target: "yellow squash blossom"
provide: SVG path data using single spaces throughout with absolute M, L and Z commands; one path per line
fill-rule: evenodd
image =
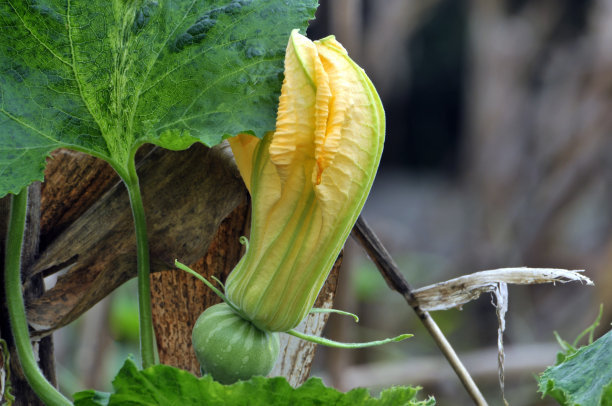
M 243 133 L 229 140 L 243 179 L 252 196 L 252 221 L 250 241 L 246 254 L 229 276 L 226 285 L 226 296 L 248 320 L 264 331 L 287 331 L 297 326 L 311 309 L 364 204 L 374 179 L 382 152 L 385 128 L 384 113 L 381 102 L 372 84 L 362 69 L 349 58 L 345 49 L 332 36 L 313 42 L 293 30 L 288 44 L 285 62 L 285 76 L 281 93 L 275 132 L 265 136 L 263 141 Z

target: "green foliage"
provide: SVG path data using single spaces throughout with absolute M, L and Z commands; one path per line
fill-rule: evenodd
M 42 180 L 45 160 L 51 150 L 64 147 L 86 152 L 107 160 L 124 177 L 131 157 L 142 143 L 153 143 L 169 149 L 181 150 L 198 141 L 210 146 L 217 144 L 225 136 L 247 131 L 259 136 L 274 128 L 276 110 L 282 77 L 284 52 L 291 29 L 306 27 L 316 8 L 317 0 L 145 0 L 123 1 L 91 0 L 12 0 L 0 3 L 0 172 L 0 198 L 8 193 L 16 193 L 34 180 Z
M 578 340 L 587 332 L 591 334 L 593 329 L 599 322 L 601 312 L 595 323 L 581 334 L 573 345 L 561 340 L 564 351 L 558 355 L 556 365 L 549 368 L 538 377 L 539 389 L 543 396 L 549 395 L 565 406 L 591 406 L 612 405 L 612 331 L 586 346 L 575 348 Z
M 417 388 L 405 387 L 395 387 L 383 391 L 378 399 L 371 397 L 366 389 L 357 389 L 342 393 L 332 388 L 325 387 L 319 378 L 312 378 L 298 388 L 293 389 L 283 377 L 271 378 L 255 377 L 247 381 L 242 381 L 226 386 L 214 381 L 210 376 L 198 378 L 187 372 L 170 366 L 160 365 L 139 371 L 133 361 L 128 359 L 113 382 L 115 392 L 111 394 L 97 392 L 92 390 L 80 392 L 74 395 L 75 406 L 102 406 L 123 405 L 127 406 L 150 405 L 167 405 L 178 404 L 182 406 L 201 405 L 241 405 L 258 406 L 291 405 L 295 406 L 328 405 L 347 406 L 374 405 L 383 406 L 420 405 L 425 406 L 434 405 L 435 401 L 431 398 L 425 401 L 416 400 Z
M 593 343 L 594 331 L 600 324 L 601 319 L 603 315 L 603 304 L 599 307 L 599 312 L 596 318 L 592 324 L 579 334 L 572 344 L 570 343 L 560 337 L 558 333 L 554 331 L 555 338 L 563 350 L 557 354 L 556 365 L 560 364 L 562 362 L 568 357 L 578 351 L 578 344 L 584 337 L 588 335 L 587 342 L 589 345 Z
M 12 406 L 15 400 L 15 398 L 12 392 L 11 380 L 10 371 L 11 371 L 10 364 L 10 353 L 6 341 L 0 338 L 0 361 L 2 361 L 0 376 L 5 380 L 1 382 L 3 384 L 2 388 L 2 392 L 0 392 L 0 400 L 5 401 L 7 406 Z

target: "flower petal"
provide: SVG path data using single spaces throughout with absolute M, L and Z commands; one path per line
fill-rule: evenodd
M 316 124 L 314 120 L 319 85 L 325 86 L 327 78 L 317 54 L 317 49 L 311 41 L 294 30 L 290 38 L 285 58 L 285 75 L 282 87 L 277 116 L 276 128 L 270 148 L 270 158 L 277 167 L 282 184 L 285 185 L 293 166 L 304 165 L 307 160 L 313 161 L 305 164 L 314 165 L 314 154 L 313 135 L 316 129 Z
M 328 137 L 320 147 L 316 156 L 317 162 L 324 162 L 324 171 L 321 176 L 321 181 L 314 189 L 322 206 L 324 221 L 333 223 L 344 222 L 338 219 L 338 213 L 346 213 L 347 227 L 352 227 L 367 196 L 373 182 L 381 156 L 384 139 L 384 113 L 381 102 L 370 81 L 361 68 L 350 59 L 342 46 L 337 41 L 331 36 L 315 42 L 321 60 L 330 80 L 330 85 L 333 95 L 330 117 L 328 124 Z
M 242 148 L 237 159 L 243 165 L 252 164 L 249 185 L 253 201 L 251 239 L 247 253 L 229 276 L 226 285 L 226 295 L 258 327 L 271 331 L 286 331 L 298 325 L 310 310 L 357 218 L 373 182 L 381 154 L 384 137 L 384 114 L 380 100 L 365 73 L 350 59 L 342 46 L 331 36 L 314 43 L 294 30 L 290 38 L 285 61 L 285 73 L 277 117 L 277 127 L 273 135 L 268 135 L 260 142 L 253 144 L 243 137 L 232 143 Z M 241 169 L 243 176 L 249 172 Z
M 253 152 L 260 140 L 256 137 L 248 134 L 239 134 L 235 137 L 231 137 L 228 141 L 232 150 L 235 160 L 241 175 L 248 190 L 251 192 L 251 181 L 253 165 Z

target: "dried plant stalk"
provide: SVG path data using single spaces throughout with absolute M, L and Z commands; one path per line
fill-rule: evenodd
M 457 307 L 476 299 L 483 293 L 490 292 L 495 292 L 498 288 L 499 283 L 530 285 L 534 284 L 579 281 L 589 285 L 594 285 L 588 277 L 580 274 L 581 270 L 569 270 L 561 269 L 520 267 L 518 268 L 505 268 L 482 271 L 459 277 L 413 290 L 413 294 L 420 305 L 421 309 L 429 311 L 444 310 Z
M 588 285 L 593 285 L 592 279 L 580 274 L 584 270 L 572 270 L 545 268 L 534 268 L 520 267 L 518 268 L 503 268 L 478 272 L 456 278 L 417 289 L 412 292 L 421 309 L 428 311 L 445 310 L 461 306 L 478 298 L 482 293 L 491 292 L 495 299 L 494 303 L 498 321 L 498 368 L 499 382 L 504 403 L 508 405 L 504 393 L 504 362 L 505 358 L 503 342 L 503 334 L 505 330 L 505 316 L 508 306 L 508 297 L 507 284 L 515 284 L 530 285 L 535 284 L 579 281 Z
M 422 309 L 418 301 L 414 295 L 411 287 L 400 272 L 398 267 L 391 256 L 362 216 L 360 216 L 353 229 L 353 237 L 359 242 L 385 279 L 389 287 L 402 295 L 415 312 L 438 346 L 455 372 L 468 393 L 475 403 L 480 406 L 487 405 L 486 401 L 473 379 L 440 329 L 428 312 Z
M 477 405 L 486 405 L 487 403 L 470 375 L 457 356 L 452 347 L 431 317 L 428 312 L 436 310 L 445 310 L 457 307 L 476 299 L 483 293 L 491 292 L 495 298 L 494 304 L 498 320 L 498 360 L 499 380 L 504 403 L 508 405 L 504 393 L 504 362 L 503 335 L 505 328 L 505 315 L 508 305 L 508 297 L 507 284 L 535 284 L 578 281 L 590 285 L 594 284 L 589 278 L 580 274 L 581 270 L 572 271 L 563 269 L 517 267 L 519 268 L 503 268 L 478 272 L 431 285 L 418 289 L 412 289 L 387 251 L 364 219 L 360 216 L 353 230 L 353 235 L 362 246 L 381 273 L 390 287 L 400 293 L 417 314 L 446 358 L 468 392 Z

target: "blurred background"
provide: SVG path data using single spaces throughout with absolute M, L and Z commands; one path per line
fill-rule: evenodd
M 612 113 L 612 2 L 608 0 L 575 1 L 571 0 L 333 0 L 323 1 L 309 33 L 313 39 L 334 33 L 371 78 L 384 102 L 387 118 L 387 138 L 380 171 L 365 209 L 365 216 L 394 256 L 408 281 L 416 288 L 480 270 L 512 266 L 551 267 L 582 269 L 597 283 L 595 288 L 577 284 L 510 287 L 506 334 L 506 398 L 514 405 L 542 405 L 555 403 L 539 400 L 534 375 L 554 363 L 558 348 L 553 331 L 570 342 L 595 319 L 601 302 L 605 313 L 598 334 L 606 332 L 612 319 Z M 390 291 L 354 241 L 346 249 L 336 306 L 360 314 L 360 325 L 332 316 L 325 334 L 341 341 L 373 339 L 405 332 L 416 334 L 411 340 L 366 351 L 317 349 L 315 374 L 321 374 L 327 382 L 343 389 L 359 386 L 380 387 L 395 384 L 423 385 L 425 394 L 434 394 L 440 405 L 472 404 L 446 362 L 399 294 Z M 457 310 L 432 313 L 492 404 L 503 404 L 497 379 L 496 343 L 497 321 L 489 294 Z
M 314 40 L 333 33 L 373 81 L 383 101 L 387 117 L 387 139 L 381 168 L 365 209 L 365 217 L 394 256 L 412 287 L 419 287 L 480 270 L 514 266 L 584 269 L 596 287 L 571 284 L 510 287 L 506 332 L 506 397 L 513 405 L 547 405 L 555 403 L 540 399 L 534 375 L 554 363 L 558 348 L 553 331 L 570 342 L 595 319 L 601 302 L 605 312 L 597 336 L 608 331 L 612 316 L 612 68 L 612 0 L 323 0 L 308 34 Z M 353 240 L 346 247 L 335 308 L 356 312 L 361 318 L 360 324 L 333 315 L 324 334 L 341 342 L 371 340 L 408 332 L 416 336 L 403 342 L 368 350 L 317 349 L 313 374 L 342 390 L 364 385 L 374 392 L 394 384 L 423 385 L 422 395 L 435 395 L 439 405 L 468 405 L 472 403 L 452 371 L 401 296 L 391 291 Z M 133 283 L 125 285 L 74 324 L 55 333 L 59 381 L 67 392 L 93 387 L 105 391 L 127 354 L 137 354 L 137 306 Z M 503 404 L 497 379 L 497 319 L 488 294 L 458 310 L 432 313 L 492 405 Z

